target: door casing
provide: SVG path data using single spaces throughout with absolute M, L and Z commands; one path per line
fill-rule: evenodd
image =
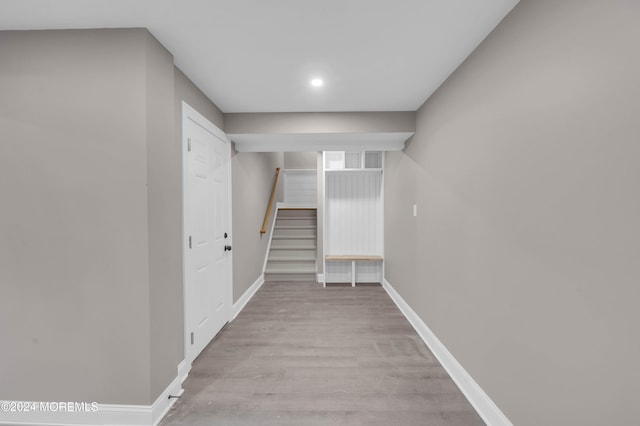
M 188 314 L 193 307 L 189 306 L 187 294 L 187 256 L 189 248 L 189 235 L 187 231 L 187 222 L 188 216 L 186 210 L 187 182 L 186 175 L 187 171 L 188 127 L 188 121 L 191 120 L 204 128 L 218 138 L 225 142 L 227 165 L 227 192 L 226 200 L 228 234 L 232 237 L 232 198 L 231 190 L 232 186 L 231 175 L 231 144 L 225 133 L 187 103 L 182 101 L 182 176 L 183 206 L 183 233 L 183 281 L 184 333 L 184 355 L 187 366 L 187 370 L 191 370 L 191 364 L 198 354 L 193 354 L 191 350 L 191 342 L 189 318 Z M 228 256 L 228 271 L 226 275 L 228 278 L 225 284 L 225 295 L 226 305 L 225 322 L 230 321 L 233 307 L 232 285 L 233 281 L 233 251 L 229 251 Z M 232 246 L 232 238 L 229 238 L 228 244 Z

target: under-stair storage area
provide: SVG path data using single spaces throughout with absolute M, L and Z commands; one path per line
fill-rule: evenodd
M 383 283 L 383 258 L 384 254 L 383 225 L 383 153 L 375 151 L 345 152 L 333 151 L 324 153 L 324 254 L 324 283 L 349 283 L 354 286 L 358 283 Z
M 316 208 L 279 208 L 277 211 L 265 273 L 265 281 L 316 281 L 317 225 L 317 219 Z

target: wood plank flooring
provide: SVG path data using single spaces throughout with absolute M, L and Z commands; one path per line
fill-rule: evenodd
M 397 425 L 462 426 L 485 425 L 383 289 L 379 286 L 326 287 L 313 283 L 265 283 L 237 318 L 224 329 L 196 361 L 184 387 L 184 394 L 160 425 L 174 425 Z

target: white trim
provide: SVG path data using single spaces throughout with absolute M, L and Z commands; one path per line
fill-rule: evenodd
M 324 288 L 326 288 L 326 281 L 327 265 L 325 257 L 326 257 L 326 235 L 327 231 L 326 222 L 327 224 L 326 215 L 326 170 L 327 152 L 322 150 L 322 194 L 319 195 L 322 197 L 322 219 L 323 223 L 322 228 L 322 250 L 321 257 L 323 274 L 322 275 L 322 281 L 319 280 L 317 281 L 322 283 Z
M 280 202 L 276 202 L 276 208 L 269 232 L 269 236 L 262 270 L 262 277 L 264 280 L 264 275 L 267 267 L 272 241 L 272 239 L 279 209 L 283 207 Z
M 512 424 L 485 392 L 479 386 L 418 315 L 404 300 L 385 278 L 383 287 L 443 367 L 479 415 L 488 426 L 513 426 Z
M 224 136 L 222 139 L 228 143 L 226 143 L 227 151 L 227 158 L 228 162 L 227 167 L 227 177 L 228 181 L 227 186 L 227 207 L 228 223 L 229 243 L 233 246 L 233 196 L 232 167 L 232 142 L 222 130 L 218 129 Z M 228 323 L 235 317 L 233 314 L 233 284 L 234 280 L 233 269 L 233 263 L 234 251 L 226 252 L 229 257 L 229 281 L 227 289 L 227 297 L 229 309 L 228 310 Z
M 186 199 L 187 201 L 186 188 L 187 188 L 186 181 L 187 159 L 186 155 L 188 143 L 185 130 L 189 111 L 194 109 L 183 101 L 181 115 L 181 144 L 180 151 L 182 163 L 181 174 L 181 184 L 182 198 L 181 215 L 182 225 L 181 230 L 182 248 L 182 275 L 183 297 L 183 355 L 185 359 L 188 357 L 187 329 L 188 325 L 187 310 L 186 285 L 187 267 L 186 262 L 187 244 L 187 221 L 185 213 Z M 191 364 L 191 361 L 186 364 Z
M 381 221 L 382 225 L 381 236 L 381 243 L 382 257 L 386 259 L 385 244 L 385 207 L 385 176 L 384 172 L 386 152 L 381 152 L 381 170 L 382 174 L 381 179 Z M 384 282 L 385 272 L 385 268 L 386 262 L 383 260 L 380 265 L 379 278 L 382 285 Z M 366 161 L 366 155 L 364 152 L 362 156 L 363 166 Z
M 264 275 L 261 275 L 245 292 L 238 300 L 233 306 L 232 311 L 232 317 L 231 321 L 233 321 L 246 305 L 253 297 L 258 290 L 264 283 Z
M 143 426 L 158 425 L 162 419 L 177 400 L 176 398 L 169 399 L 168 395 L 181 396 L 183 392 L 182 385 L 181 373 L 185 368 L 187 362 L 183 361 L 177 367 L 178 375 L 151 405 L 130 405 L 108 404 L 97 404 L 97 411 L 82 411 L 70 412 L 60 411 L 54 412 L 40 411 L 16 412 L 0 411 L 0 425 L 27 425 L 50 426 L 79 425 L 110 425 Z M 86 403 L 91 407 L 91 402 Z
M 226 148 L 226 155 L 228 160 L 227 169 L 228 189 L 227 194 L 228 212 L 227 210 L 228 222 L 228 231 L 231 235 L 230 243 L 233 245 L 232 224 L 232 181 L 231 146 L 232 142 L 228 139 L 226 134 L 209 120 L 186 102 L 182 100 L 182 132 L 181 136 L 182 142 L 181 150 L 182 160 L 182 171 L 181 175 L 182 183 L 182 245 L 183 261 L 182 270 L 183 292 L 183 309 L 184 331 L 183 338 L 185 359 L 189 357 L 189 353 L 190 345 L 187 316 L 187 298 L 185 297 L 186 271 L 187 236 L 186 227 L 186 217 L 184 210 L 186 195 L 185 172 L 187 164 L 186 154 L 188 141 L 186 135 L 187 122 L 190 120 L 203 128 L 221 140 L 225 142 Z M 228 252 L 229 260 L 229 279 L 226 291 L 227 306 L 226 313 L 226 321 L 230 321 L 232 316 L 233 304 L 233 252 Z M 191 370 L 190 361 L 186 361 L 189 366 L 187 373 Z
M 216 126 L 207 118 L 192 107 L 186 102 L 182 101 L 182 109 L 183 125 L 187 117 L 191 117 L 197 121 L 199 125 L 203 126 L 206 130 L 212 133 L 221 140 L 229 142 L 230 145 L 231 142 L 223 131 Z M 183 132 L 184 134 L 184 127 Z
M 183 379 L 180 374 L 186 369 L 186 361 L 184 360 L 177 366 L 178 375 L 156 400 L 151 407 L 151 414 L 152 424 L 155 425 L 159 424 L 162 419 L 167 413 L 177 400 L 176 398 L 169 398 L 170 395 L 179 397 L 183 395 L 184 391 L 182 387 Z
M 183 360 L 178 366 L 178 378 L 180 379 L 180 383 L 182 383 L 187 379 L 188 375 L 191 371 L 192 365 L 190 364 L 185 360 Z

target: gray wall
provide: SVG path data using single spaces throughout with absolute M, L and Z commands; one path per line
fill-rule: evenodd
M 3 140 L 0 146 L 0 182 L 3 210 L 0 220 L 0 282 L 5 293 L 0 300 L 0 341 L 4 342 L 0 362 L 0 399 L 23 400 L 86 400 L 109 404 L 151 404 L 175 377 L 183 355 L 181 102 L 185 101 L 222 129 L 223 115 L 173 64 L 173 57 L 144 29 L 124 30 L 95 30 L 0 32 L 0 92 L 0 122 Z M 236 215 L 234 225 L 240 250 L 235 256 L 234 294 L 241 295 L 260 274 L 267 240 L 260 240 L 258 230 L 266 204 L 275 167 L 283 167 L 283 154 L 249 154 L 234 157 L 233 164 Z M 246 186 L 254 189 L 254 197 L 245 200 Z
M 182 132 L 182 108 L 181 104 L 183 100 L 223 131 L 225 125 L 223 114 L 214 103 L 213 103 L 176 67 L 174 72 L 175 76 L 176 104 L 177 121 L 178 125 L 177 130 L 177 140 L 181 142 Z
M 228 134 L 235 134 L 270 133 L 277 134 L 300 133 L 359 133 L 382 132 L 413 132 L 415 128 L 415 112 L 410 111 L 406 112 L 349 112 L 333 113 L 329 112 L 319 113 L 229 113 L 225 114 L 225 129 Z
M 288 152 L 284 153 L 284 168 L 291 170 L 300 169 L 315 170 L 317 166 L 317 161 L 318 153 L 314 151 L 312 152 Z
M 0 398 L 16 400 L 87 400 L 110 404 L 151 404 L 174 378 L 183 355 L 181 102 L 185 101 L 222 129 L 223 115 L 173 64 L 173 57 L 144 29 L 0 32 L 0 91 L 0 119 L 3 141 L 0 145 L 0 186 L 4 207 L 0 222 L 0 281 L 5 292 L 0 301 L 0 340 L 4 342 L 0 370 Z M 235 301 L 260 276 L 268 239 L 258 235 L 276 168 L 284 166 L 284 154 L 236 154 L 232 161 L 234 204 L 234 297 Z
M 418 112 L 416 135 L 403 153 L 387 153 L 385 175 L 386 277 L 515 425 L 570 425 L 637 424 L 640 414 L 640 370 L 637 366 L 640 350 L 638 335 L 640 283 L 640 200 L 638 189 L 640 178 L 640 102 L 639 7 L 637 1 L 522 0 L 500 25 Z M 412 217 L 411 206 L 418 203 L 418 217 Z
M 175 377 L 183 356 L 181 128 L 181 101 L 186 100 L 219 126 L 223 115 L 173 65 L 173 56 L 144 29 L 0 32 L 2 100 L 0 104 L 3 142 L 0 146 L 0 189 L 7 207 L 0 219 L 0 281 L 10 297 L 0 299 L 1 339 L 7 343 L 0 372 L 0 398 L 19 400 L 86 400 L 117 404 L 151 404 Z
M 147 198 L 147 161 L 162 153 L 147 149 L 147 121 L 162 118 L 167 111 L 159 109 L 147 112 L 148 84 L 164 79 L 162 69 L 148 80 L 145 53 L 149 44 L 144 30 L 0 32 L 0 135 L 0 193 L 3 197 L 0 218 L 0 339 L 2 343 L 0 375 L 0 399 L 43 401 L 94 401 L 117 404 L 150 404 L 150 326 L 149 249 L 150 235 L 155 235 L 161 218 L 149 228 L 147 203 L 159 201 L 154 196 Z M 160 251 L 150 254 L 155 262 Z
M 259 233 L 264 217 L 275 177 L 276 167 L 284 168 L 284 153 L 240 153 L 236 152 L 232 158 L 233 232 L 232 236 L 233 250 L 233 301 L 237 301 L 244 293 L 261 275 L 267 247 L 270 227 L 264 237 Z M 277 201 L 282 201 L 281 193 L 278 193 Z
M 150 347 L 150 392 L 152 402 L 163 392 L 176 376 L 178 364 L 184 359 L 182 322 L 178 315 L 182 312 L 179 294 L 182 290 L 181 221 L 181 176 L 180 149 L 175 140 L 174 101 L 174 73 L 173 56 L 149 33 L 145 31 L 146 88 L 147 174 L 147 197 L 149 253 Z

